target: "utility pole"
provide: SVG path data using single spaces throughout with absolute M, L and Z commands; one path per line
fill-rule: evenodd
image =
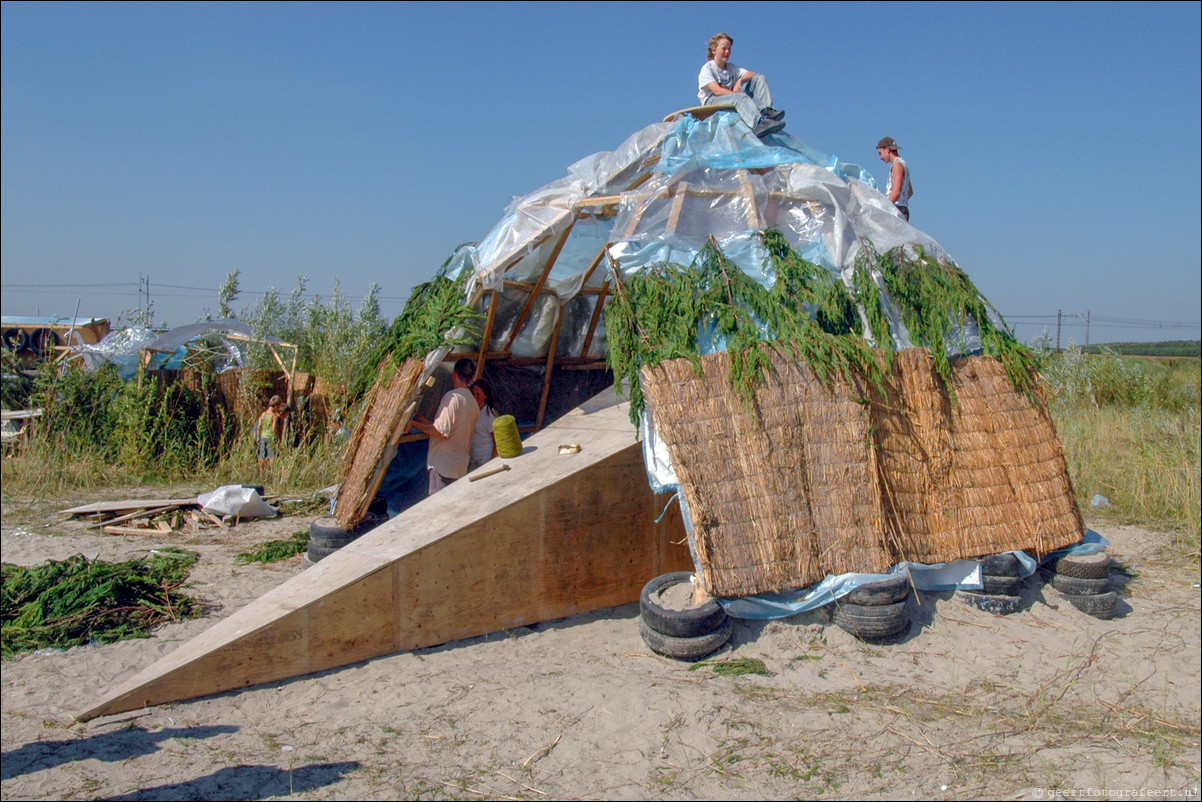
M 1060 353 L 1061 347 L 1061 332 L 1062 314 L 1062 310 L 1058 309 L 1057 315 L 1056 338 L 1056 351 Z
M 1085 313 L 1085 347 L 1088 348 L 1090 341 L 1090 311 L 1088 308 Z

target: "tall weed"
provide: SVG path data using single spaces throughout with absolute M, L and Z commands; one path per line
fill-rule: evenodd
M 1113 505 L 1105 514 L 1126 522 L 1158 526 L 1182 532 L 1176 546 L 1197 558 L 1199 551 L 1200 511 L 1202 417 L 1199 411 L 1199 389 L 1202 372 L 1198 359 L 1150 360 L 1120 356 L 1111 352 L 1088 356 L 1075 347 L 1056 354 L 1044 353 L 1042 370 L 1049 391 L 1050 409 L 1062 442 L 1073 483 L 1081 503 L 1087 507 L 1094 495 L 1104 495 Z

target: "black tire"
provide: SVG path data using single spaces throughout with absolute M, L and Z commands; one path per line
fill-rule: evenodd
M 308 559 L 313 563 L 318 562 L 339 550 L 339 547 L 329 547 L 317 545 L 310 542 L 307 552 Z
M 29 339 L 29 346 L 36 355 L 44 357 L 52 353 L 55 346 L 59 345 L 59 339 L 57 334 L 53 331 L 49 329 L 38 329 L 33 332 Z
M 1117 612 L 1117 603 L 1118 597 L 1116 592 L 1112 591 L 1103 594 L 1087 595 L 1063 594 L 1065 598 L 1079 610 L 1096 618 L 1107 620 L 1114 618 Z
M 982 566 L 982 574 L 998 577 L 1019 577 L 1021 565 L 1018 559 L 1014 554 L 1008 552 L 999 554 L 987 555 L 978 558 Z
M 904 601 L 886 605 L 865 605 L 836 601 L 833 617 L 834 623 L 848 633 L 863 640 L 876 640 L 897 636 L 907 629 L 910 622 L 906 604 Z
M 342 528 L 334 516 L 325 516 L 315 519 L 310 526 L 310 541 L 326 547 L 340 547 L 346 545 L 368 531 L 379 525 L 383 521 L 369 512 L 353 529 L 349 531 Z
M 19 328 L 4 329 L 2 336 L 4 348 L 14 353 L 18 353 L 26 349 L 28 345 L 28 337 L 25 331 Z
M 689 584 L 693 574 L 689 572 L 674 572 L 654 578 L 643 587 L 640 596 L 640 611 L 642 619 L 653 630 L 661 634 L 676 638 L 692 638 L 706 635 L 719 628 L 727 617 L 724 610 L 716 600 L 710 599 L 700 605 L 679 610 L 666 608 L 658 602 L 662 591 L 676 584 Z
M 1026 582 L 1017 576 L 995 576 L 987 574 L 982 574 L 983 592 L 990 595 L 1019 596 Z
M 877 606 L 890 605 L 904 601 L 911 587 L 908 575 L 902 574 L 859 586 L 836 602 L 856 605 Z
M 1022 600 L 1020 596 L 987 594 L 983 592 L 958 590 L 956 596 L 962 601 L 983 611 L 1000 615 L 1006 615 L 1018 612 L 1022 609 Z
M 652 651 L 663 656 L 684 660 L 695 661 L 713 652 L 728 642 L 734 630 L 729 618 L 724 619 L 716 630 L 703 635 L 692 637 L 673 637 L 652 629 L 644 619 L 640 616 L 639 625 L 643 640 Z
M 1109 577 L 1103 578 L 1082 578 L 1063 574 L 1053 573 L 1050 578 L 1050 584 L 1057 590 L 1066 595 L 1101 595 L 1111 591 L 1111 585 Z
M 1110 574 L 1111 558 L 1104 552 L 1098 552 L 1094 554 L 1081 556 L 1070 554 L 1049 560 L 1042 567 L 1061 575 L 1087 579 L 1093 579 L 1108 578 Z

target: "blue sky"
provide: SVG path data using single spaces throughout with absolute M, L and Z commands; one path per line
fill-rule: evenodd
M 241 270 L 241 309 L 271 285 L 289 292 L 303 274 L 311 292 L 328 297 L 335 279 L 356 304 L 373 281 L 380 285 L 385 315 L 396 316 L 412 286 L 428 279 L 458 243 L 483 238 L 510 200 L 566 174 L 566 166 L 596 151 L 612 150 L 633 132 L 695 102 L 695 82 L 710 34 L 723 29 L 735 37 L 732 60 L 768 76 L 791 133 L 815 148 L 867 166 L 883 185 L 886 172 L 873 147 L 881 135 L 895 136 L 914 173 L 913 223 L 940 242 L 1026 340 L 1065 313 L 1063 341 L 1085 342 L 1084 313 L 1090 311 L 1090 342 L 1199 338 L 1202 299 L 1198 154 L 1202 144 L 1200 3 L 738 3 L 73 4 L 5 2 L 2 7 L 2 98 L 0 302 L 4 314 L 109 316 L 138 307 L 140 279 L 148 276 L 157 321 L 179 326 L 217 308 L 217 288 L 229 270 Z

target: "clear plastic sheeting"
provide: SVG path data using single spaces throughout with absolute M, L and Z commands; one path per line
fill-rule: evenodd
M 85 370 L 94 371 L 106 364 L 112 364 L 122 379 L 129 380 L 136 377 L 141 350 L 157 339 L 158 335 L 149 328 L 142 326 L 135 326 L 122 330 L 112 331 L 98 343 L 93 345 L 77 345 L 71 347 L 71 355 L 80 357 Z
M 759 234 L 767 228 L 780 229 L 796 252 L 849 282 L 864 238 L 872 241 L 880 253 L 901 245 L 913 251 L 918 246 L 937 259 L 949 258 L 942 246 L 903 219 L 862 166 L 816 150 L 785 132 L 757 138 L 735 113 L 718 112 L 699 121 L 688 114 L 673 122 L 656 123 L 637 132 L 613 151 L 596 153 L 569 166 L 567 175 L 511 202 L 497 225 L 478 244 L 461 247 L 451 258 L 446 274 L 454 279 L 467 270 L 471 275 L 469 295 L 489 290 L 501 295 L 489 348 L 526 359 L 547 356 L 561 315 L 557 342 L 583 345 L 591 328 L 590 350 L 600 354 L 595 319 L 578 313 L 581 305 L 572 303 L 585 289 L 599 287 L 614 266 L 624 277 L 663 263 L 691 264 L 711 236 L 735 265 L 768 287 L 775 279 L 763 270 L 765 256 Z M 890 316 L 894 349 L 910 347 L 910 338 L 897 313 Z M 970 322 L 964 346 L 952 345 L 955 355 L 979 348 Z M 530 291 L 541 293 L 525 319 L 520 318 Z M 887 292 L 883 291 L 886 310 L 893 308 Z

